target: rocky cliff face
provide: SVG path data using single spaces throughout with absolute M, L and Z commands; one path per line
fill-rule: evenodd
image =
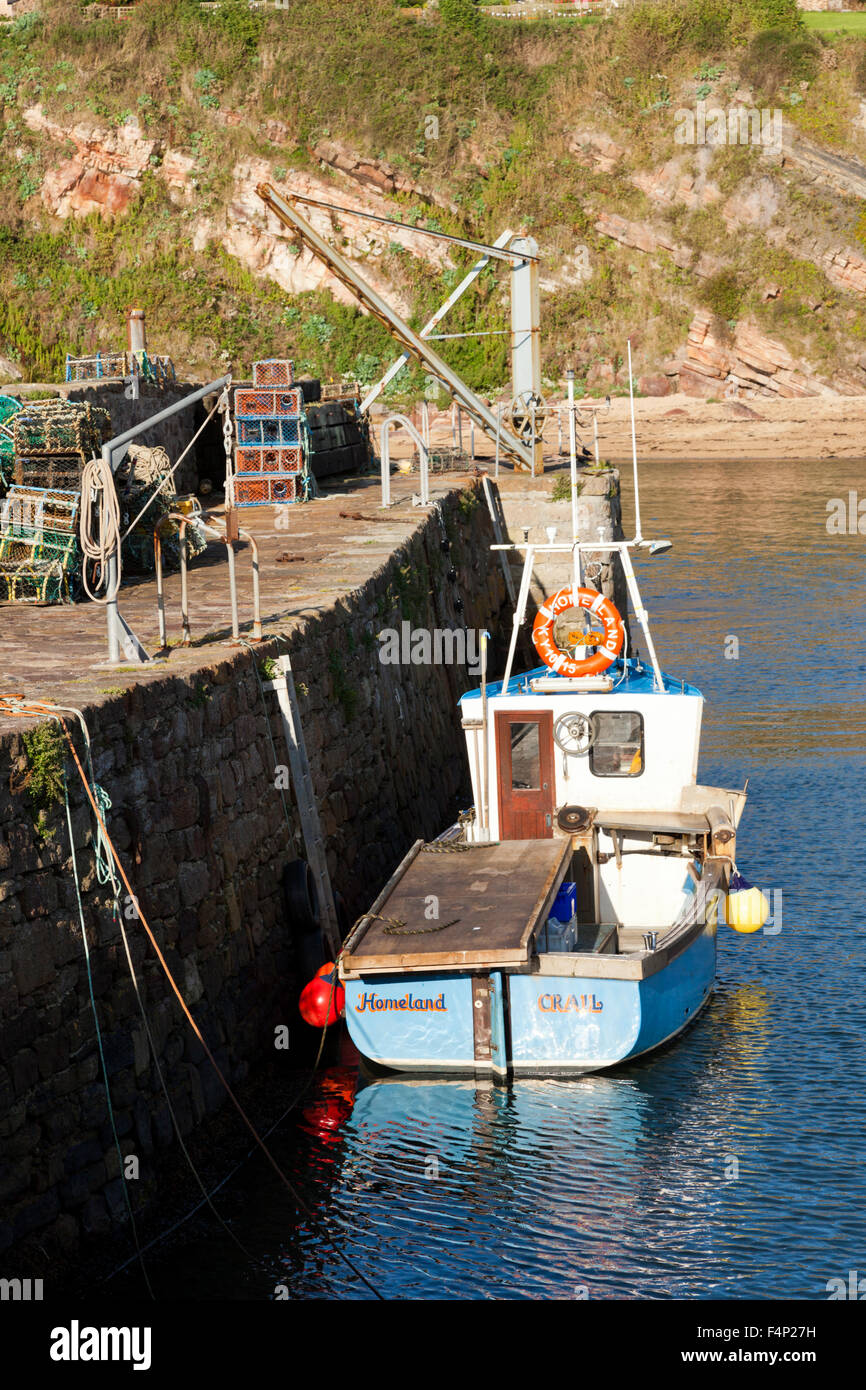
M 395 209 L 383 195 L 403 191 L 432 203 L 433 198 L 384 162 L 360 159 L 338 143 L 325 141 L 315 149 L 327 171 L 320 175 L 298 170 L 278 181 L 273 162 L 263 159 L 240 160 L 233 168 L 231 193 L 220 215 L 194 217 L 189 233 L 194 251 L 201 251 L 210 243 L 217 243 L 255 274 L 271 278 L 291 294 L 327 288 L 340 302 L 355 303 L 350 293 L 311 252 L 302 247 L 262 205 L 255 191 L 258 183 L 273 182 L 280 191 L 331 203 L 362 214 L 343 223 L 341 214 L 307 205 L 302 213 L 321 235 L 334 239 L 359 272 L 405 316 L 412 311 L 408 299 L 395 291 L 379 263 L 391 245 L 397 244 L 413 256 L 440 270 L 451 265 L 446 246 L 407 228 L 384 228 L 363 218 L 364 212 L 395 219 Z M 58 218 L 84 217 L 96 212 L 107 220 L 122 215 L 141 192 L 143 175 L 151 167 L 166 184 L 175 203 L 196 210 L 196 159 L 145 135 L 134 117 L 116 129 L 82 123 L 66 128 L 47 118 L 40 106 L 26 109 L 23 119 L 31 131 L 44 135 L 55 146 L 72 146 L 72 153 L 49 168 L 42 181 L 41 200 L 48 212 Z M 271 136 L 281 142 L 284 128 L 272 121 Z
M 622 271 L 619 247 L 638 254 L 649 274 L 668 263 L 682 273 L 679 284 L 692 283 L 693 311 L 705 301 L 702 286 L 729 270 L 731 239 L 760 238 L 763 244 L 814 269 L 822 286 L 805 306 L 808 313 L 834 307 L 831 291 L 847 297 L 849 307 L 831 323 L 840 348 L 832 361 L 827 348 L 827 321 L 815 321 L 823 339 L 803 317 L 790 319 L 798 330 L 790 342 L 780 314 L 780 333 L 770 333 L 746 311 L 727 326 L 701 307 L 674 353 L 670 334 L 662 349 L 645 345 L 636 362 L 643 392 L 658 395 L 677 388 L 691 394 L 806 396 L 861 393 L 866 387 L 862 343 L 844 343 L 846 323 L 858 318 L 857 301 L 866 302 L 866 254 L 844 235 L 844 209 L 866 193 L 866 169 L 855 160 L 825 151 L 784 126 L 780 144 L 758 151 L 746 174 L 732 185 L 712 144 L 680 149 L 673 157 L 636 167 L 632 151 L 606 131 L 587 125 L 566 134 L 567 161 L 600 177 L 581 204 L 598 241 L 592 255 L 545 243 L 550 229 L 534 228 L 544 259 L 542 288 L 551 298 L 585 288 L 592 301 L 593 278 L 609 247 L 612 264 Z M 273 117 L 263 121 L 260 131 L 275 152 L 273 158 L 247 155 L 233 159 L 228 192 L 206 202 L 199 187 L 206 174 L 201 158 L 143 129 L 135 117 L 116 127 L 86 122 L 64 125 L 36 105 L 23 110 L 25 126 L 45 143 L 46 166 L 38 196 L 53 218 L 85 217 L 95 212 L 108 222 L 124 215 L 142 193 L 147 172 L 162 181 L 178 213 L 178 236 L 197 254 L 217 245 L 257 277 L 274 281 L 290 295 L 326 290 L 339 302 L 354 304 L 352 294 L 262 206 L 255 189 L 260 182 L 346 211 L 304 205 L 304 215 L 405 318 L 414 312 L 406 277 L 395 278 L 391 253 L 396 246 L 437 274 L 452 267 L 447 247 L 407 227 L 387 227 L 365 220 L 364 213 L 390 218 L 406 216 L 395 195 L 455 214 L 460 210 L 441 188 L 426 187 L 383 158 L 363 154 L 342 141 L 322 137 L 309 149 L 315 162 L 286 170 L 295 142 L 287 124 Z M 625 386 L 623 367 L 594 348 L 594 330 L 573 354 L 590 389 Z M 757 286 L 759 303 L 788 305 L 800 290 L 763 275 Z M 697 245 L 689 218 L 712 217 L 720 234 Z M 806 195 L 827 206 L 834 215 L 810 220 L 796 214 Z M 218 127 L 239 127 L 246 118 L 240 110 L 218 109 L 212 117 Z M 748 90 L 733 93 L 744 104 L 753 98 Z

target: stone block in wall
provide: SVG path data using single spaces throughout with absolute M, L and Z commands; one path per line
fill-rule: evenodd
M 60 1207 L 56 1189 L 52 1189 L 36 1197 L 19 1208 L 14 1217 L 14 1239 L 19 1240 L 48 1224 L 59 1214 Z
M 0 1202 L 11 1203 L 29 1191 L 33 1164 L 32 1156 L 25 1156 L 12 1161 L 8 1159 L 4 1161 L 0 1175 Z
M 103 1235 L 108 1233 L 111 1227 L 111 1219 L 105 1199 L 100 1195 L 94 1195 L 89 1198 L 85 1204 L 81 1216 L 81 1223 L 83 1231 L 89 1235 Z
M 54 930 L 50 922 L 42 920 L 24 924 L 17 930 L 12 949 L 12 968 L 19 995 L 23 997 L 37 989 L 49 985 L 56 976 L 54 953 Z
M 177 881 L 181 899 L 185 907 L 193 908 L 204 898 L 208 891 L 210 884 L 210 875 L 207 864 L 201 862 L 196 863 L 182 863 L 178 870 Z

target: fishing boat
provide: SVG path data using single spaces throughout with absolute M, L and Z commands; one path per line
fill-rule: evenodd
M 485 1075 L 498 1080 L 521 1075 L 568 1076 L 606 1069 L 660 1048 L 693 1023 L 709 1000 L 715 979 L 717 922 L 724 919 L 728 894 L 736 892 L 736 834 L 747 792 L 697 783 L 703 700 L 699 689 L 661 670 L 631 557 L 659 555 L 671 544 L 642 538 L 635 475 L 636 530 L 632 540 L 580 541 L 573 501 L 571 537 L 498 546 L 523 553 L 522 577 L 503 679 L 488 683 L 484 641 L 480 686 L 459 700 L 474 799 L 472 808 L 432 843 L 416 840 L 366 915 L 356 923 L 338 960 L 350 1036 L 369 1065 L 394 1072 Z M 534 563 L 539 558 L 563 564 L 565 584 L 537 606 L 531 636 L 541 664 L 516 674 L 514 669 L 520 631 L 527 617 Z M 632 647 L 629 625 L 609 597 L 588 582 L 602 551 L 620 565 L 644 655 Z

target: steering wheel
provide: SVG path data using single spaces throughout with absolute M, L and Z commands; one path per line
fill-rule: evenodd
M 510 417 L 514 431 L 522 440 L 531 439 L 533 427 L 533 409 L 534 407 L 535 438 L 542 438 L 548 415 L 548 407 L 544 397 L 529 390 L 525 390 L 512 399 L 510 407 Z
M 554 728 L 554 739 L 557 745 L 564 753 L 577 756 L 586 755 L 595 742 L 597 735 L 597 728 L 591 716 L 576 711 L 557 718 Z

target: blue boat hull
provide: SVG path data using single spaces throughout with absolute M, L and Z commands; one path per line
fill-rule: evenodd
M 716 924 L 707 922 L 690 942 L 658 971 L 641 979 L 490 972 L 491 1028 L 490 1062 L 476 1060 L 472 978 L 470 973 L 393 974 L 346 980 L 346 1020 L 354 1044 L 368 1061 L 387 1070 L 443 1074 L 542 1075 L 573 1075 L 605 1069 L 663 1045 L 688 1026 L 709 998 L 716 972 Z

